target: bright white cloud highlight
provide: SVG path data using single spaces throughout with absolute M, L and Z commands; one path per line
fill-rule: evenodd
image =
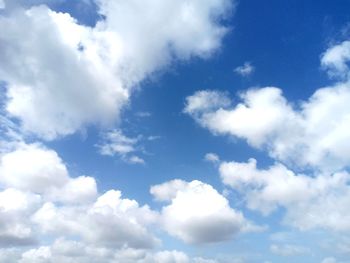
M 59 157 L 57 153 L 38 144 L 31 144 L 29 145 L 20 143 L 14 151 L 3 154 L 0 158 L 0 184 L 6 187 L 12 187 L 23 191 L 27 191 L 45 196 L 49 200 L 64 202 L 87 202 L 94 199 L 97 194 L 96 182 L 93 178 L 85 176 L 74 178 L 69 177 L 68 172 L 65 165 Z
M 23 130 L 49 140 L 73 133 L 91 124 L 109 125 L 119 119 L 120 111 L 128 101 L 133 87 L 155 72 L 161 70 L 175 60 L 186 60 L 192 57 L 207 57 L 220 47 L 221 39 L 228 30 L 219 23 L 231 9 L 231 0 L 183 1 L 143 1 L 139 0 L 127 1 L 101 0 L 97 2 L 100 14 L 106 19 L 99 21 L 94 28 L 82 25 L 68 14 L 57 13 L 44 6 L 37 7 L 33 6 L 26 10 L 14 8 L 5 16 L 0 16 L 0 26 L 3 30 L 0 35 L 0 79 L 7 83 L 7 93 L 6 110 L 12 116 L 20 120 Z
M 171 203 L 162 209 L 161 218 L 165 230 L 170 234 L 181 239 L 187 243 L 193 243 L 197 244 L 218 242 L 226 240 L 243 231 L 253 230 L 254 227 L 244 218 L 243 214 L 231 208 L 226 198 L 218 193 L 212 186 L 198 181 L 187 182 L 179 180 L 173 180 L 160 185 L 152 186 L 151 193 L 159 200 L 167 200 Z

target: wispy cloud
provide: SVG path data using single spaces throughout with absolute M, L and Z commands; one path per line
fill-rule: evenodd
M 246 77 L 251 75 L 255 71 L 255 67 L 249 62 L 245 62 L 243 65 L 238 67 L 234 69 L 234 72 L 242 76 L 242 77 Z

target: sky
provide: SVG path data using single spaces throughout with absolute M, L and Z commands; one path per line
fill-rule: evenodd
M 350 263 L 350 115 L 350 2 L 345 0 L 326 1 L 180 0 L 0 0 L 0 263 L 295 263 Z

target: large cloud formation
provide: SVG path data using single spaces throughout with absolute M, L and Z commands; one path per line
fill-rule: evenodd
M 162 69 L 175 60 L 184 60 L 194 57 L 206 57 L 219 48 L 221 41 L 228 29 L 220 23 L 232 6 L 230 0 L 155 1 L 122 1 L 100 0 L 96 2 L 99 14 L 104 18 L 99 20 L 94 27 L 82 25 L 67 13 L 56 12 L 45 6 L 31 6 L 27 2 L 28 9 L 20 8 L 12 3 L 11 8 L 0 17 L 0 26 L 2 30 L 0 36 L 0 79 L 6 83 L 7 91 L 6 109 L 8 114 L 20 120 L 23 130 L 47 139 L 52 139 L 73 133 L 89 124 L 97 123 L 107 125 L 117 120 L 121 110 L 128 101 L 134 87 L 151 74 Z
M 154 235 L 157 229 L 166 227 L 166 213 L 153 210 L 147 205 L 141 205 L 136 201 L 122 197 L 121 191 L 112 189 L 103 193 L 98 192 L 95 178 L 84 175 L 74 177 L 70 175 L 66 165 L 57 153 L 40 143 L 25 143 L 26 135 L 34 135 L 41 139 L 51 140 L 77 132 L 92 124 L 108 127 L 118 121 L 123 107 L 127 105 L 134 89 L 144 80 L 175 62 L 188 60 L 193 57 L 206 58 L 219 49 L 223 38 L 228 29 L 222 23 L 233 6 L 230 0 L 181 1 L 161 0 L 144 1 L 138 0 L 127 1 L 95 0 L 99 19 L 94 26 L 82 24 L 69 14 L 52 10 L 47 6 L 51 1 L 6 1 L 0 1 L 0 51 L 0 74 L 1 88 L 5 87 L 5 96 L 1 98 L 3 116 L 0 120 L 0 126 L 4 140 L 0 145 L 0 262 L 19 262 L 23 263 L 42 262 L 78 263 L 91 261 L 103 263 L 126 262 L 212 263 L 216 261 L 198 257 L 192 258 L 183 252 L 162 250 L 160 240 Z M 212 210 L 210 217 L 225 225 L 230 231 L 215 233 L 215 239 L 195 236 L 193 241 L 203 242 L 220 241 L 231 237 L 244 221 L 243 215 L 230 208 L 226 199 L 216 192 L 211 186 L 201 183 L 204 193 L 208 192 L 217 201 L 224 216 Z M 128 138 L 116 130 L 108 134 L 106 143 L 100 146 L 102 154 L 117 154 L 132 162 L 144 162 L 140 157 L 127 155 L 135 151 L 137 139 Z M 214 231 L 209 224 L 202 224 L 200 229 Z M 190 236 L 186 229 L 179 225 L 182 236 Z M 175 204 L 163 209 L 177 211 Z M 208 215 L 203 215 L 205 221 Z
M 199 91 L 187 98 L 185 112 L 189 114 L 201 125 L 207 128 L 215 134 L 229 135 L 244 139 L 253 147 L 267 150 L 271 157 L 291 165 L 295 165 L 299 167 L 310 167 L 325 170 L 341 169 L 348 166 L 350 161 L 350 110 L 348 106 L 350 99 L 350 85 L 347 78 L 349 70 L 346 63 L 350 59 L 348 55 L 350 47 L 347 41 L 337 46 L 331 48 L 322 56 L 322 64 L 332 76 L 340 76 L 342 81 L 337 83 L 333 86 L 319 89 L 307 100 L 295 105 L 284 97 L 281 89 L 274 87 L 267 87 L 256 89 L 251 89 L 240 94 L 241 102 L 231 107 L 231 101 L 226 94 L 215 91 Z
M 274 87 L 269 87 L 250 89 L 239 94 L 241 101 L 235 106 L 227 94 L 213 90 L 199 91 L 191 96 L 187 97 L 184 111 L 191 116 L 202 126 L 208 129 L 215 134 L 229 135 L 246 140 L 250 146 L 267 151 L 276 163 L 264 169 L 257 168 L 257 161 L 251 158 L 248 162 L 222 161 L 219 165 L 219 170 L 223 183 L 230 187 L 242 197 L 247 207 L 267 215 L 278 209 L 285 211 L 283 223 L 290 225 L 302 230 L 321 228 L 336 231 L 350 231 L 348 207 L 350 203 L 350 176 L 348 170 L 350 163 L 350 110 L 349 106 L 350 98 L 349 68 L 348 63 L 350 59 L 350 49 L 349 40 L 328 49 L 321 57 L 322 66 L 332 78 L 337 80 L 333 86 L 321 88 L 315 91 L 310 98 L 297 104 L 288 101 L 283 95 L 281 89 Z M 302 172 L 295 172 L 291 169 L 296 169 Z
M 118 262 L 130 262 L 209 263 L 214 261 L 201 258 L 192 258 L 180 251 L 173 251 L 151 250 L 158 248 L 161 242 L 154 234 L 154 230 L 162 226 L 163 219 L 174 220 L 154 210 L 147 205 L 140 206 L 137 201 L 122 197 L 122 192 L 113 189 L 103 193 L 98 192 L 94 178 L 87 176 L 71 177 L 66 166 L 57 153 L 39 144 L 26 144 L 20 141 L 0 155 L 0 263 L 19 262 L 25 263 L 36 262 L 72 262 L 77 263 L 89 261 L 92 257 L 95 262 L 107 263 Z M 228 207 L 227 200 L 217 193 L 211 186 L 200 183 L 201 187 L 213 197 L 215 204 L 221 204 L 217 212 L 211 212 L 210 219 L 216 219 L 220 224 L 213 229 L 209 221 L 200 227 L 205 233 L 220 229 L 237 229 L 243 222 L 243 216 Z M 215 233 L 217 241 L 227 238 L 231 233 L 219 232 Z M 192 229 L 181 228 L 182 235 L 191 236 L 193 233 Z M 177 207 L 166 207 L 163 211 L 174 210 L 175 214 L 180 214 Z M 207 216 L 198 214 L 196 218 L 203 221 L 208 220 Z M 198 202 L 203 194 L 191 202 Z M 201 239 L 199 232 L 194 238 Z M 202 242 L 208 242 L 207 238 L 203 238 Z

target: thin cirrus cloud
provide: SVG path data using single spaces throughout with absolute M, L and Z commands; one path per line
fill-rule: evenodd
M 96 145 L 100 154 L 108 156 L 113 156 L 117 155 L 120 159 L 128 163 L 135 164 L 145 164 L 145 160 L 135 154 L 141 150 L 140 142 L 142 139 L 141 135 L 132 138 L 127 136 L 120 130 L 115 129 L 115 130 L 110 131 L 103 133 L 102 139 L 101 143 Z
M 165 68 L 174 60 L 186 60 L 192 57 L 205 58 L 220 47 L 221 41 L 228 29 L 219 23 L 226 15 L 231 6 L 231 1 L 226 0 L 186 1 L 153 1 L 149 2 L 139 1 L 117 1 L 101 0 L 96 2 L 99 14 L 104 17 L 93 27 L 82 25 L 67 13 L 56 12 L 44 6 L 33 6 L 26 9 L 16 8 L 9 10 L 9 14 L 0 17 L 0 25 L 3 29 L 0 36 L 1 49 L 0 60 L 0 79 L 6 83 L 7 90 L 6 111 L 10 116 L 19 119 L 24 131 L 48 140 L 71 134 L 91 124 L 109 125 L 119 119 L 120 111 L 129 100 L 133 87 L 152 74 Z M 153 16 L 154 11 L 159 15 Z M 144 10 L 141 14 L 137 10 Z

